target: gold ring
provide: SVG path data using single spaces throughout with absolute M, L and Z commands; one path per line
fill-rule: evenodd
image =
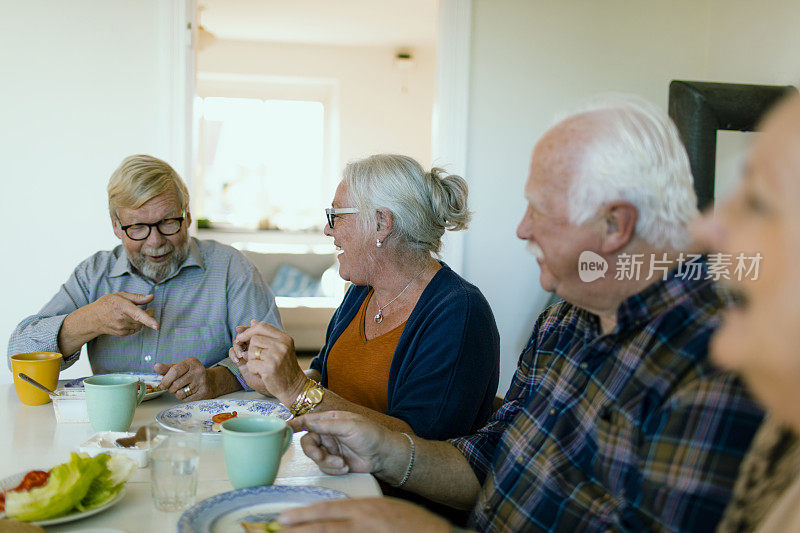
M 259 347 L 257 347 L 254 353 L 254 359 L 259 360 L 261 359 L 261 348 Z
M 187 385 L 182 389 L 185 395 L 185 397 L 188 397 L 192 392 L 190 385 Z

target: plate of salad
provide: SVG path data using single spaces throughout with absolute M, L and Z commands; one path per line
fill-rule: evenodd
M 47 470 L 31 470 L 12 475 L 0 480 L 0 493 L 4 510 L 0 512 L 0 518 L 4 517 L 43 526 L 53 525 L 80 519 L 99 513 L 115 504 L 124 497 L 126 482 L 136 468 L 136 464 L 125 456 L 102 454 L 91 457 L 84 453 L 72 453 L 69 461 Z

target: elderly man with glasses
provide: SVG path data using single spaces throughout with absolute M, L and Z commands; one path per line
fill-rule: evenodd
M 247 386 L 237 366 L 227 356 L 238 326 L 249 325 L 253 318 L 281 327 L 281 321 L 274 297 L 253 265 L 236 249 L 214 242 L 190 238 L 188 232 L 191 221 L 188 190 L 179 175 L 164 161 L 145 155 L 134 155 L 125 159 L 111 176 L 107 189 L 112 228 L 122 244 L 112 250 L 98 252 L 80 264 L 53 298 L 38 313 L 23 320 L 12 334 L 7 354 L 41 351 L 64 353 L 63 369 L 77 360 L 85 343 L 93 373 L 132 371 L 145 373 L 155 371 L 164 376 L 160 385 L 185 402 L 216 397 Z

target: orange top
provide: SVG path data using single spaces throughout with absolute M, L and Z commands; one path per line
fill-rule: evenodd
M 390 367 L 394 352 L 406 322 L 386 333 L 371 339 L 367 340 L 364 327 L 366 308 L 373 292 L 371 289 L 355 317 L 332 346 L 327 359 L 327 367 L 328 389 L 347 400 L 385 414 L 388 414 L 388 384 Z

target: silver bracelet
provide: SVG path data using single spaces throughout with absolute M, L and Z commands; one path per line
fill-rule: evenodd
M 398 488 L 403 487 L 410 477 L 415 461 L 415 445 L 413 439 L 409 434 L 405 433 L 400 433 L 403 435 L 409 440 L 410 446 L 410 459 L 406 470 L 400 482 L 392 487 Z

